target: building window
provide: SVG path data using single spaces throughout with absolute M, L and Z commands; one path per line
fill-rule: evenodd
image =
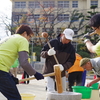
M 26 2 L 15 2 L 15 8 L 26 8 Z
M 51 22 L 54 20 L 54 15 L 52 14 L 50 15 L 43 15 L 44 21 Z
M 67 8 L 69 8 L 69 1 L 58 1 L 58 7 Z
M 42 28 L 42 31 L 45 32 L 49 32 L 50 30 L 50 28 Z
M 40 8 L 40 2 L 36 1 L 30 1 L 28 4 L 28 8 Z
M 41 15 L 37 14 L 35 16 L 34 14 L 34 18 L 37 22 L 39 20 L 40 16 Z
M 57 20 L 58 21 L 69 21 L 69 14 L 59 14 Z
M 50 15 L 48 15 L 48 21 L 53 21 L 54 19 L 54 15 L 52 14 Z
M 33 21 L 34 19 L 33 15 L 29 15 L 31 16 L 28 16 L 28 21 Z
M 13 21 L 17 21 L 18 22 L 22 17 L 22 15 L 15 15 L 13 19 Z
M 55 2 L 53 1 L 43 1 L 43 6 L 44 8 L 55 7 Z
M 57 28 L 57 34 L 63 33 L 62 32 L 62 28 Z
M 78 1 L 72 1 L 72 8 L 78 8 Z
M 38 21 L 40 17 L 40 15 L 38 14 L 34 15 L 32 15 L 28 16 L 28 21 L 34 21 L 32 20 Z
M 39 28 L 32 28 L 33 32 L 37 33 L 38 31 L 39 33 Z
M 91 6 L 97 6 L 98 8 L 98 1 L 91 1 Z
M 71 21 L 72 22 L 80 21 L 79 20 L 79 16 L 74 16 Z
M 40 15 L 39 14 L 35 14 L 37 15 L 32 15 L 28 16 L 28 21 L 35 21 L 33 20 L 38 21 L 40 17 Z

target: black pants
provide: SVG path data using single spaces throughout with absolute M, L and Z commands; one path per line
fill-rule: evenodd
M 68 79 L 69 83 L 69 91 L 72 91 L 72 86 L 74 86 L 75 81 L 77 86 L 82 86 L 82 73 L 84 72 L 71 72 L 73 73 L 69 73 Z
M 21 97 L 18 90 L 16 86 L 16 84 L 10 74 L 6 72 L 2 71 L 0 71 L 0 91 L 7 99 L 8 100 L 21 100 Z
M 22 77 L 26 78 L 29 78 L 29 76 L 24 70 L 24 76 Z M 29 84 L 29 79 L 28 81 L 24 81 L 25 84 Z

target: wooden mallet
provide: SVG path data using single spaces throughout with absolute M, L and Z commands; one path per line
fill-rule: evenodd
M 42 32 L 41 36 L 47 39 L 48 37 L 48 33 L 46 32 Z M 55 55 L 53 55 L 55 60 L 58 65 L 59 63 Z M 48 45 L 50 49 L 52 48 L 49 42 L 47 42 Z
M 57 89 L 58 92 L 59 90 L 62 91 L 61 93 L 63 92 L 63 89 L 62 89 L 62 80 L 61 79 L 59 80 L 58 76 L 59 77 L 59 75 L 55 75 L 55 77 L 57 77 L 56 79 L 56 86 L 58 89 Z M 45 38 L 48 39 L 48 33 L 47 32 L 42 32 L 41 36 Z M 53 55 L 54 58 L 57 64 L 59 64 L 58 60 L 57 59 L 56 55 Z M 51 45 L 50 42 L 47 41 L 47 43 L 50 49 L 53 47 Z M 60 67 L 58 65 L 54 65 L 54 66 Z M 59 73 L 61 73 L 61 71 L 59 70 L 60 72 Z M 58 80 L 57 80 L 58 79 Z M 59 93 L 59 92 L 58 93 Z
M 89 34 L 91 36 L 98 33 L 93 32 Z
M 57 91 L 58 93 L 62 93 L 63 92 L 62 85 L 61 76 L 61 72 L 59 66 L 55 65 L 54 66 L 54 72 L 52 73 L 42 75 L 45 77 L 54 76 L 55 76 L 56 83 Z M 36 79 L 35 77 L 30 77 L 32 78 L 28 78 L 19 80 L 19 83 L 25 81 Z
M 88 35 L 90 36 L 92 36 L 98 33 L 93 32 Z M 84 40 L 82 37 L 81 40 Z

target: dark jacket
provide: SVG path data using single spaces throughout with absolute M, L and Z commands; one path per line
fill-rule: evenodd
M 71 43 L 66 44 L 62 44 L 62 42 L 60 40 L 60 35 L 57 35 L 59 36 L 55 39 L 51 39 L 53 40 L 49 41 L 52 47 L 54 47 L 54 48 L 56 52 L 56 56 L 58 60 L 59 64 L 62 64 L 64 68 L 64 72 L 63 70 L 61 74 L 62 77 L 65 76 L 65 70 L 69 69 L 74 63 L 75 61 L 75 50 Z M 43 73 L 45 74 L 49 73 L 54 72 L 53 66 L 56 64 L 57 64 L 53 56 L 48 56 L 47 51 L 50 49 L 47 43 L 46 43 L 42 49 L 41 54 L 42 57 L 45 58 L 46 58 L 45 63 L 44 69 Z

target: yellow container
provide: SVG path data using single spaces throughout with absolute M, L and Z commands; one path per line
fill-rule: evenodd
M 21 94 L 21 96 L 22 100 L 34 100 L 35 96 L 34 94 Z

